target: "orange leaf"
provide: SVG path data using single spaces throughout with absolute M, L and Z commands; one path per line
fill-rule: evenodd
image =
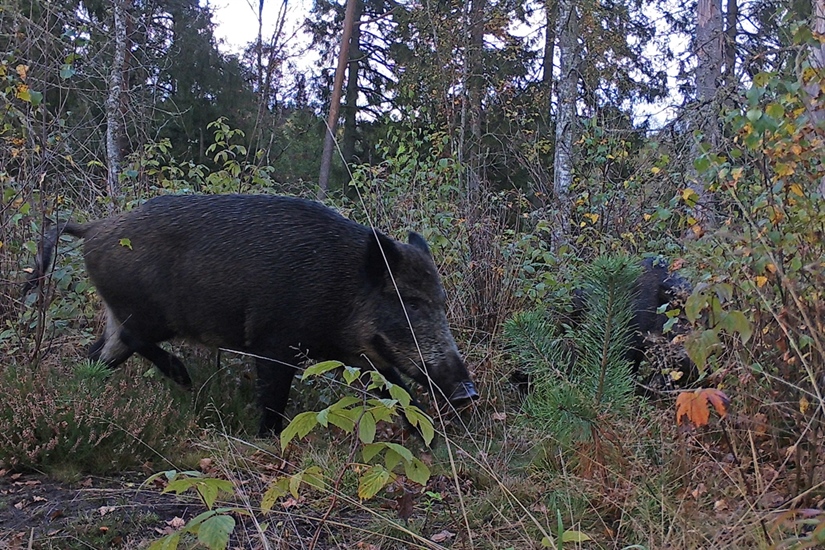
M 720 390 L 709 388 L 700 388 L 693 392 L 684 392 L 679 395 L 676 402 L 676 413 L 677 425 L 681 425 L 685 418 L 696 427 L 700 427 L 708 424 L 710 415 L 710 405 L 712 405 L 719 415 L 723 418 L 727 415 L 727 410 L 730 400 L 726 394 Z

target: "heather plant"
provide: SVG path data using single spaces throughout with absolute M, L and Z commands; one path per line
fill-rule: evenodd
M 133 381 L 134 374 L 125 369 L 113 371 L 99 364 L 84 363 L 75 367 L 41 365 L 36 367 L 7 365 L 0 374 L 0 392 L 4 397 L 0 405 L 0 461 L 6 466 L 47 470 L 55 468 L 94 472 L 116 471 L 134 467 L 148 461 L 160 460 L 181 443 L 191 423 L 188 413 L 179 407 L 164 384 L 150 380 Z

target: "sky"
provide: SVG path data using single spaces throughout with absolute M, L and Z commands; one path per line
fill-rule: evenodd
M 221 47 L 225 52 L 239 53 L 246 44 L 257 38 L 258 22 L 257 18 L 258 4 L 257 0 L 212 0 L 208 3 L 213 7 L 214 16 L 213 20 L 216 25 L 215 35 L 222 43 Z M 287 13 L 286 34 L 291 35 L 293 31 L 297 30 L 309 11 L 311 4 L 311 0 L 293 0 L 287 3 Z M 283 5 L 283 0 L 265 0 L 263 16 L 263 37 L 270 37 L 274 31 L 279 11 Z

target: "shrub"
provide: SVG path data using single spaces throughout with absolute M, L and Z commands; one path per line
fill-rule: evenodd
M 174 402 L 168 389 L 162 383 L 140 379 L 137 385 L 126 370 L 111 371 L 103 365 L 86 363 L 75 368 L 42 366 L 35 369 L 15 365 L 7 366 L 0 375 L 0 392 L 4 397 L 0 406 L 0 460 L 7 466 L 44 469 L 73 467 L 81 471 L 98 472 L 121 470 L 160 458 L 177 445 L 186 433 L 191 420 Z

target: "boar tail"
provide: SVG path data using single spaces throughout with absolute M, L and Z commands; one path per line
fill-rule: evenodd
M 47 271 L 51 269 L 53 256 L 55 251 L 61 234 L 68 234 L 80 238 L 84 238 L 90 227 L 90 226 L 67 221 L 55 225 L 46 231 L 38 247 L 38 251 L 36 255 L 35 266 L 23 286 L 22 293 L 25 296 L 34 289 L 40 286 L 46 277 Z

